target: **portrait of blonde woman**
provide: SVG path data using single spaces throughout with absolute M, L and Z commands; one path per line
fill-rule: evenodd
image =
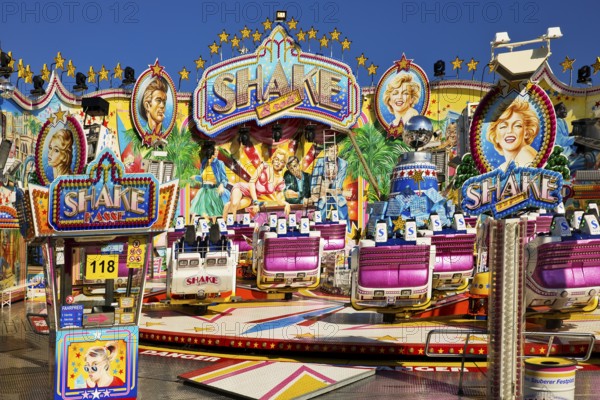
M 51 181 L 62 175 L 68 175 L 73 173 L 71 165 L 72 165 L 73 153 L 73 135 L 71 131 L 67 129 L 57 130 L 50 140 L 48 147 L 47 163 L 52 169 L 52 174 Z
M 490 123 L 487 138 L 493 145 L 496 151 L 504 157 L 504 162 L 497 167 L 505 171 L 511 161 L 515 163 L 517 167 L 535 167 L 534 162 L 539 152 L 531 146 L 540 131 L 540 122 L 537 115 L 528 102 L 516 100 L 511 103 L 502 112 L 499 117 Z
M 399 126 L 401 121 L 405 124 L 414 116 L 420 114 L 418 110 L 414 108 L 420 98 L 421 87 L 419 83 L 415 82 L 411 74 L 400 74 L 395 77 L 387 86 L 384 93 L 383 102 L 394 117 L 394 119 L 389 126 Z

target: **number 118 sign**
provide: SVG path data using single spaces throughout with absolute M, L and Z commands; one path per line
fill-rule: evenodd
M 118 278 L 118 254 L 101 254 L 99 255 L 87 255 L 86 260 L 86 279 L 114 279 Z

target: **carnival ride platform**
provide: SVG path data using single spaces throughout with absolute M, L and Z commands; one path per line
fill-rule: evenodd
M 211 305 L 205 315 L 195 315 L 193 307 L 170 307 L 161 303 L 149 303 L 144 306 L 140 323 L 140 340 L 146 344 L 193 347 L 239 352 L 261 352 L 273 354 L 307 353 L 319 357 L 352 355 L 356 357 L 406 359 L 432 357 L 460 357 L 464 353 L 469 358 L 485 358 L 487 354 L 487 321 L 466 316 L 468 301 L 466 294 L 451 296 L 443 305 L 408 318 L 397 319 L 392 323 L 383 323 L 383 314 L 353 310 L 347 297 L 325 295 L 317 291 L 304 290 L 295 294 L 291 300 L 271 300 L 267 298 Z M 600 310 L 590 313 L 571 314 L 558 330 L 549 331 L 534 323 L 527 323 L 528 338 L 524 354 L 531 356 L 583 357 L 588 351 L 590 342 L 577 338 L 564 337 L 558 334 L 572 334 L 593 333 L 597 341 L 600 336 Z M 549 342 L 548 336 L 534 337 L 532 332 L 557 333 Z M 600 351 L 600 347 L 596 345 L 593 351 Z M 467 334 L 470 338 L 465 346 Z M 249 296 L 242 293 L 242 298 Z

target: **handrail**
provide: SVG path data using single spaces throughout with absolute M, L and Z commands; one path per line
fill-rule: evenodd
M 590 358 L 593 351 L 594 346 L 595 342 L 595 337 L 593 333 L 579 333 L 557 332 L 525 332 L 525 337 L 537 336 L 540 337 L 544 336 L 548 337 L 548 349 L 545 356 L 549 358 L 551 350 L 555 337 L 587 338 L 589 339 L 589 345 L 586 353 L 584 357 L 566 357 L 576 361 L 586 361 Z M 535 357 L 533 356 L 525 356 L 528 357 Z M 536 357 L 540 357 L 537 354 Z

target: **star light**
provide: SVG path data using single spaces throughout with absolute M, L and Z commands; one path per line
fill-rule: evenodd
M 88 72 L 88 82 L 93 83 L 97 82 L 96 81 L 96 75 L 97 75 L 93 68 L 93 66 L 90 66 Z
M 322 48 L 324 47 L 326 48 L 328 47 L 329 39 L 325 36 L 327 35 L 323 35 L 323 37 L 319 40 L 321 49 Z
M 244 26 L 244 27 L 240 32 L 242 35 L 242 39 L 246 38 L 250 38 L 250 34 L 253 32 L 246 26 Z
M 67 76 L 75 77 L 75 73 L 76 67 L 73 65 L 72 60 L 69 60 L 67 66 Z
M 366 66 L 365 63 L 365 62 L 369 59 L 364 56 L 364 53 L 362 53 L 361 56 L 357 57 L 356 59 L 358 63 L 358 66 Z
M 27 83 L 32 83 L 33 73 L 30 69 L 30 65 L 28 64 L 25 69 L 24 78 L 24 82 Z
M 109 72 L 110 72 L 109 70 L 105 69 L 105 67 L 106 66 L 102 65 L 101 69 L 98 73 L 99 77 L 99 81 L 106 80 L 108 81 Z
M 210 50 L 210 54 L 218 54 L 220 45 L 219 47 L 215 40 L 210 46 L 208 46 Z
M 462 64 L 464 61 L 463 59 L 459 59 L 458 55 L 453 62 L 452 60 L 453 69 L 460 69 L 462 68 Z
M 59 51 L 54 59 L 56 66 L 57 69 L 63 69 L 64 71 L 64 63 L 65 59 L 62 56 L 60 51 Z
M 299 21 L 297 21 L 292 17 L 290 21 L 288 21 L 288 26 L 290 30 L 292 30 L 297 29 L 297 25 Z
M 204 69 L 205 61 L 200 55 L 199 58 L 195 60 L 196 69 Z
M 377 71 L 378 66 L 377 66 L 372 63 L 371 64 L 367 69 L 368 69 L 368 75 L 375 75 Z
M 296 34 L 298 42 L 299 41 L 305 41 L 306 39 L 306 32 L 304 32 L 301 28 Z
M 189 72 L 184 66 L 182 70 L 178 72 L 180 76 L 180 79 L 185 80 L 189 80 Z
M 478 66 L 479 61 L 475 61 L 474 58 L 471 58 L 470 62 L 467 64 L 468 68 L 468 72 L 473 71 L 475 71 L 477 68 L 477 64 Z
M 253 37 L 253 41 L 256 42 L 260 41 L 262 36 L 262 33 L 256 29 L 252 36 Z
M 221 43 L 227 43 L 229 40 L 229 35 L 224 29 L 221 34 L 218 35 Z
M 120 63 L 117 63 L 116 67 L 114 68 L 113 73 L 114 78 L 123 80 L 123 70 L 120 65 Z
M 561 72 L 566 72 L 567 70 L 571 70 L 573 69 L 573 65 L 576 60 L 577 59 L 571 59 L 567 56 L 565 56 L 565 60 L 561 63 L 559 64 L 563 67 L 563 71 Z
M 593 73 L 596 74 L 600 69 L 600 57 L 597 57 L 595 62 L 591 65 L 593 68 Z
M 331 40 L 334 40 L 339 42 L 339 39 L 341 32 L 338 31 L 337 28 L 334 28 L 334 31 L 330 32 Z
M 231 40 L 231 44 L 232 48 L 238 48 L 240 43 L 240 39 L 236 36 L 238 35 L 234 35 L 234 36 Z
M 43 67 L 40 73 L 42 78 L 44 81 L 48 81 L 50 76 L 50 70 L 48 70 L 47 65 L 48 64 L 43 64 Z
M 265 21 L 262 23 L 265 32 L 272 29 L 272 21 L 267 17 Z
M 342 51 L 345 50 L 350 50 L 350 46 L 352 42 L 348 40 L 347 36 L 341 43 L 342 47 Z
M 318 30 L 315 30 L 314 27 L 310 27 L 312 28 L 307 32 L 309 36 L 308 35 L 308 39 L 316 39 L 317 37 Z

